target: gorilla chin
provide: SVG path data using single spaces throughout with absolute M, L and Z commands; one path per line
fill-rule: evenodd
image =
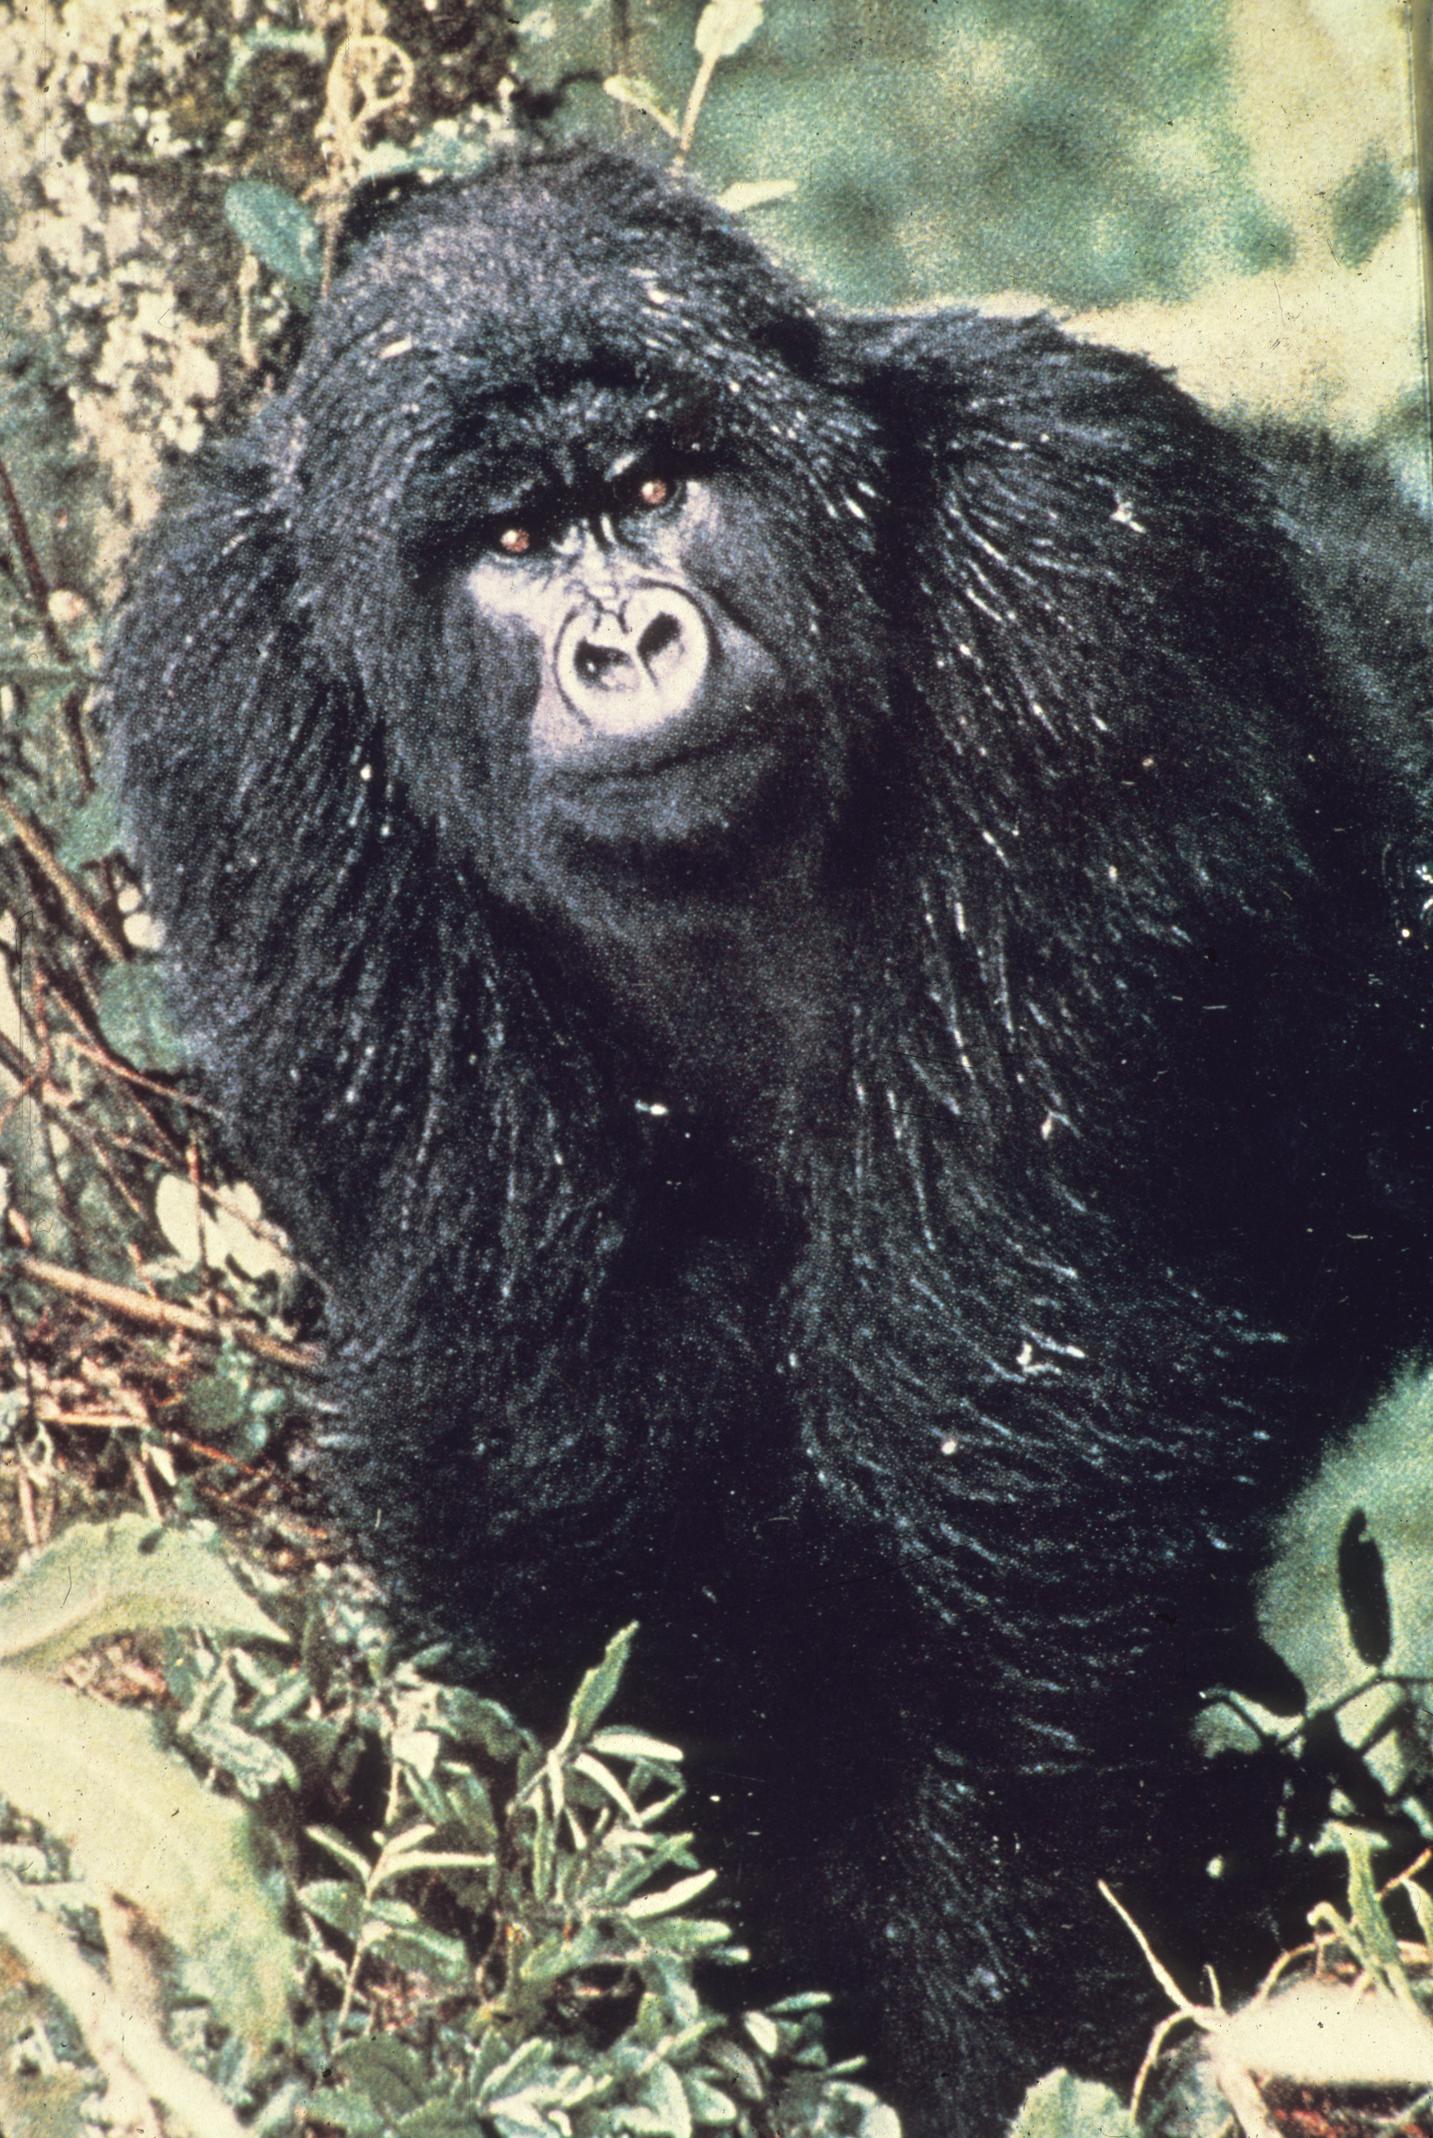
M 813 301 L 730 215 L 635 156 L 575 148 L 514 158 L 389 206 L 323 298 L 288 386 L 187 473 L 143 548 L 110 650 L 102 706 L 132 843 L 165 933 L 175 1012 L 241 1166 L 327 1285 L 334 1497 L 415 1632 L 437 1624 L 536 1720 L 628 1618 L 643 1621 L 628 1716 L 692 1747 L 693 1799 L 733 1914 L 784 1990 L 829 1989 L 912 2138 L 993 2132 L 1047 2067 L 1133 2070 L 1149 2013 L 1144 1967 L 1095 1890 L 1110 1877 L 1159 1950 L 1210 1956 L 1240 1901 L 1203 1866 L 1269 1854 L 1243 1769 L 1198 1764 L 1188 1718 L 1242 1652 L 1270 1509 L 1433 1328 L 1433 1120 L 1423 863 L 1433 847 L 1433 572 L 1428 531 L 1369 456 L 1314 436 L 1216 421 L 1143 360 L 1075 341 L 1048 318 L 851 315 Z

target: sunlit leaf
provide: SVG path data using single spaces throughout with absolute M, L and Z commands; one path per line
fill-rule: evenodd
M 1127 2108 L 1108 2086 L 1079 2079 L 1064 2069 L 1048 2074 L 1027 2092 L 1009 2132 L 1009 2138 L 1133 2138 L 1135 2126 Z
M 760 27 L 764 18 L 763 0 L 709 0 L 698 19 L 695 34 L 695 47 L 700 57 L 718 61 L 729 59 L 747 43 Z
M 297 1962 L 251 1851 L 247 1817 L 238 1805 L 213 1795 L 186 1765 L 157 1746 L 150 1717 L 97 1702 L 20 1666 L 0 1666 L 0 1795 L 69 1844 L 78 1866 L 99 1892 L 117 1894 L 138 1908 L 156 1929 L 203 1965 L 219 2015 L 257 2051 L 286 2030 L 288 1990 Z
M 623 1629 L 610 1641 L 600 1662 L 582 1678 L 570 1708 L 562 1742 L 562 1750 L 584 1741 L 591 1733 L 616 1694 L 637 1629 L 634 1623 Z
M 714 1881 L 717 1874 L 713 1869 L 693 1874 L 660 1891 L 642 1893 L 627 1903 L 625 1911 L 629 1917 L 644 1919 L 663 1915 L 681 1908 L 707 1889 Z
M 133 1512 L 106 1524 L 72 1523 L 20 1573 L 0 1587 L 0 1660 L 36 1666 L 60 1664 L 87 1646 L 116 1632 L 202 1626 L 212 1632 L 242 1639 L 286 1640 L 286 1636 L 240 1585 L 221 1554 L 194 1532 L 167 1528 Z
M 791 197 L 797 190 L 796 180 L 774 180 L 737 182 L 726 188 L 718 197 L 719 205 L 732 214 L 742 214 Z

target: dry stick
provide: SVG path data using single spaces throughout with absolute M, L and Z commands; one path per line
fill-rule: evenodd
M 316 1347 L 288 1342 L 238 1324 L 224 1323 L 210 1313 L 155 1298 L 135 1289 L 89 1275 L 21 1251 L 7 1256 L 9 1266 L 18 1274 L 57 1292 L 77 1298 L 144 1326 L 178 1332 L 216 1343 L 228 1338 L 258 1357 L 300 1372 L 315 1372 L 320 1361 Z
M 111 962 L 124 964 L 129 958 L 129 948 L 111 928 L 78 883 L 60 864 L 43 834 L 4 794 L 0 792 L 0 816 L 8 825 L 22 848 L 59 896 L 74 918 Z
M 7 467 L 0 460 L 0 497 L 32 602 L 51 650 L 60 660 L 68 663 L 72 657 L 70 649 L 49 608 L 51 590 L 33 541 L 20 499 Z
M 630 77 L 632 70 L 633 36 L 631 0 L 612 0 L 611 13 L 612 72 L 619 77 Z M 621 113 L 624 130 L 628 123 L 626 110 L 624 106 Z
M 726 55 L 718 45 L 702 55 L 683 116 L 677 149 L 672 160 L 672 170 L 680 172 L 684 167 L 691 150 L 698 119 L 717 66 Z
M 152 1095 L 210 1117 L 217 1117 L 218 1109 L 208 1102 L 171 1084 L 164 1083 L 139 1071 L 86 1033 L 67 1032 L 56 1036 L 62 1043 L 103 1069 L 108 1074 Z M 66 1002 L 64 1007 L 73 1015 L 72 1006 Z M 153 1117 L 145 1110 L 146 1120 Z
M 68 1938 L 50 1923 L 10 1874 L 0 1872 L 0 1937 L 71 2012 L 92 2059 L 113 2091 L 133 2110 L 140 2089 L 196 2138 L 246 2138 L 241 2125 L 209 2081 L 185 2065 L 148 2020 L 116 1997 L 108 1982 L 80 1956 Z

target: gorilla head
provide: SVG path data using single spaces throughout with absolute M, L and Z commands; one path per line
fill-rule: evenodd
M 1229 1833 L 1203 1831 L 1184 1718 L 1240 1623 L 1267 1509 L 1310 1451 L 1309 1418 L 1349 1416 L 1429 1318 L 1421 887 L 1432 786 L 1427 537 L 1355 456 L 1287 436 L 1237 437 L 1141 361 L 1074 342 L 1047 320 L 849 317 L 814 306 L 729 217 L 627 156 L 572 150 L 508 163 L 395 208 L 336 281 L 289 387 L 182 486 L 143 552 L 106 676 L 114 758 L 187 1028 L 240 1160 L 328 1283 L 340 1501 L 403 1600 L 457 1632 L 496 1682 L 555 1686 L 622 1616 L 645 1619 L 638 1703 L 689 1743 L 754 1941 L 796 1983 L 843 1984 L 911 2128 L 934 2138 L 990 2123 L 1061 2053 L 1094 2058 L 1136 1962 L 1091 1895 L 1113 1873 L 1151 1920 Z
M 878 697 L 873 610 L 860 530 L 874 496 L 869 469 L 833 499 L 853 450 L 878 455 L 875 427 L 815 383 L 823 355 L 818 325 L 754 246 L 711 223 L 699 204 L 638 166 L 568 161 L 549 164 L 543 190 L 522 169 L 489 179 L 480 223 L 448 193 L 412 201 L 349 271 L 343 303 L 324 316 L 275 423 L 305 502 L 298 571 L 324 648 L 387 713 L 387 737 L 402 777 L 424 796 L 443 835 L 505 900 L 591 928 L 597 911 L 653 931 L 696 896 L 766 898 L 774 872 L 809 863 L 839 807 L 858 726 Z M 630 240 L 613 246 L 614 210 Z

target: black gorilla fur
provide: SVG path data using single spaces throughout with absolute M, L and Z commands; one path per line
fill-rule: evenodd
M 1072 340 L 1047 319 L 848 317 L 811 305 L 732 219 L 635 159 L 580 150 L 520 161 L 394 207 L 322 303 L 292 384 L 176 498 L 146 550 L 108 668 L 108 714 L 133 837 L 167 935 L 183 1017 L 244 1162 L 330 1288 L 334 1371 L 350 1428 L 334 1455 L 342 1505 L 403 1597 L 460 1632 L 492 1683 L 561 1686 L 623 1617 L 645 1622 L 633 1698 L 690 1743 L 756 1943 L 800 1986 L 845 1984 L 909 2128 L 937 2136 L 990 2122 L 1060 2052 L 1088 2059 L 1141 1971 L 1093 1881 L 1168 1883 L 1206 1792 L 1180 1737 L 1244 1612 L 1270 1505 L 1427 1325 L 1427 1204 L 1430 576 L 1423 527 L 1351 453 L 1217 424 L 1146 362 Z M 634 583 L 684 588 L 705 619 L 698 748 L 668 756 L 583 734 L 519 611 L 577 570 L 580 606 L 610 550 Z

